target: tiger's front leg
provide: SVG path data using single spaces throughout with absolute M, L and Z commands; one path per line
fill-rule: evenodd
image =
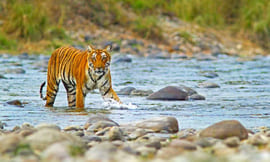
M 122 103 L 119 98 L 115 91 L 113 90 L 111 86 L 107 89 L 100 89 L 100 92 L 104 100 L 107 100 L 112 99 L 118 102 L 118 103 Z
M 84 108 L 84 101 L 85 95 L 82 89 L 82 87 L 77 85 L 76 90 L 76 107 L 79 108 Z

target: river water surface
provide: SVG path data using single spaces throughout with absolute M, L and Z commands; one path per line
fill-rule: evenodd
M 55 103 L 55 107 L 50 109 L 44 107 L 45 102 L 39 98 L 39 88 L 41 83 L 46 80 L 46 71 L 36 66 L 36 62 L 47 59 L 47 56 L 31 56 L 24 59 L 18 56 L 0 55 L 0 71 L 7 79 L 0 79 L 0 120 L 6 123 L 8 128 L 12 128 L 17 125 L 27 122 L 34 125 L 41 123 L 53 123 L 64 127 L 70 125 L 83 125 L 91 113 L 103 113 L 107 115 L 112 119 L 121 124 L 163 115 L 164 116 L 175 116 L 178 120 L 180 129 L 189 128 L 202 129 L 214 123 L 222 120 L 233 119 L 238 120 L 246 127 L 252 129 L 261 126 L 270 126 L 270 57 L 260 57 L 247 61 L 239 61 L 238 57 L 220 55 L 216 60 L 208 61 L 199 61 L 195 59 L 184 60 L 174 59 L 163 59 L 145 58 L 132 56 L 132 63 L 112 63 L 111 68 L 112 81 L 114 90 L 118 91 L 122 88 L 129 86 L 135 87 L 136 89 L 156 91 L 170 85 L 184 85 L 192 88 L 202 95 L 206 97 L 206 100 L 198 101 L 156 101 L 146 100 L 146 97 L 132 96 L 119 96 L 124 103 L 131 103 L 138 106 L 136 109 L 108 109 L 104 108 L 103 101 L 97 90 L 88 94 L 86 100 L 86 110 L 78 113 L 75 109 L 67 107 L 66 92 L 61 84 Z M 198 84 L 204 81 L 214 82 L 218 84 L 221 88 L 208 89 L 198 87 Z M 21 68 L 25 70 L 26 74 L 7 74 L 3 71 L 13 68 Z M 25 102 L 24 107 L 18 107 L 6 104 L 6 102 L 15 99 Z M 203 75 L 210 72 L 218 73 L 218 77 L 213 78 L 209 78 Z M 45 95 L 46 88 L 43 88 L 43 94 Z

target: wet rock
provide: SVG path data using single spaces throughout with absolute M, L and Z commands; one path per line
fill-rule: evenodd
M 256 146 L 262 146 L 267 144 L 269 140 L 268 139 L 265 135 L 261 134 L 258 134 L 260 133 L 254 135 L 248 139 L 248 143 L 253 145 Z
M 208 54 L 204 54 L 200 53 L 201 54 L 195 54 L 194 57 L 199 61 L 211 61 L 216 60 L 216 57 L 213 56 Z
M 130 95 L 137 96 L 147 96 L 153 93 L 153 91 L 151 90 L 132 90 L 130 94 Z
M 205 97 L 199 94 L 194 94 L 190 96 L 188 96 L 188 100 L 205 100 Z
M 175 139 L 174 141 L 173 139 L 169 146 L 172 147 L 177 148 L 181 148 L 185 150 L 191 150 L 189 151 L 195 150 L 197 149 L 196 145 L 193 143 L 186 140 Z
M 174 133 L 178 131 L 178 122 L 176 118 L 172 117 L 171 117 L 161 116 L 163 117 L 158 117 L 141 121 L 141 122 L 136 123 L 136 127 L 146 129 L 150 129 L 156 132 L 165 132 L 163 131 L 170 133 Z
M 132 58 L 128 56 L 124 55 L 125 56 L 122 56 L 118 58 L 116 58 L 113 62 L 113 64 L 120 63 L 124 63 L 122 62 L 128 63 L 132 62 Z
M 144 130 L 146 129 L 143 129 L 137 128 L 135 131 L 130 134 L 129 133 L 129 138 L 132 140 L 134 140 L 140 137 L 145 135 L 146 134 L 148 133 Z
M 62 129 L 58 126 L 54 124 L 53 124 L 42 123 L 38 125 L 37 124 L 36 129 L 40 130 L 43 129 L 53 129 L 59 131 Z
M 131 92 L 137 88 L 131 87 L 127 87 L 120 89 L 120 91 L 116 94 L 123 95 L 130 95 Z
M 21 136 L 13 134 L 14 135 L 10 135 L 0 136 L 0 141 L 1 145 L 0 150 L 0 154 L 9 153 L 14 152 L 22 139 Z
M 187 93 L 189 97 L 190 96 L 194 94 L 197 94 L 197 92 L 191 88 L 183 85 L 182 85 L 177 86 L 183 91 Z
M 38 152 L 42 151 L 52 144 L 59 142 L 63 142 L 65 141 L 75 145 L 79 145 L 83 146 L 83 142 L 77 137 L 69 134 L 60 132 L 54 129 L 42 129 L 31 135 L 26 137 L 25 142 L 29 144 L 34 150 Z
M 5 73 L 10 74 L 25 74 L 26 72 L 24 69 L 20 68 L 13 68 L 11 69 L 7 69 L 6 68 Z
M 203 130 L 202 131 L 200 134 L 201 137 L 211 137 L 220 139 L 224 139 L 226 138 L 235 136 L 240 138 L 240 140 L 247 139 L 248 137 L 248 133 L 246 129 L 239 121 L 233 120 L 226 120 L 219 122 L 212 125 Z
M 0 79 L 7 79 L 5 76 L 0 74 Z
M 152 100 L 186 100 L 188 96 L 188 93 L 184 91 L 180 88 L 176 86 L 168 86 L 164 88 L 163 88 L 158 91 L 153 93 L 147 97 L 147 99 Z
M 206 71 L 202 71 L 201 70 L 200 75 L 205 77 L 208 78 L 215 78 L 219 76 L 216 72 Z
M 238 147 L 240 144 L 240 139 L 237 137 L 230 137 L 224 140 L 224 144 L 225 144 L 229 147 Z
M 13 101 L 8 101 L 7 104 L 11 105 L 20 106 L 18 107 L 23 107 L 23 105 L 21 101 L 17 100 L 11 100 Z
M 17 56 L 19 57 L 17 58 L 22 59 L 29 59 L 29 54 L 27 53 L 23 53 Z
M 87 143 L 94 141 L 99 142 L 103 141 L 102 140 L 101 138 L 95 135 L 89 135 L 91 136 L 86 136 L 82 137 L 82 140 Z
M 177 137 L 180 139 L 187 139 L 196 135 L 196 130 L 194 129 L 184 129 L 186 130 L 182 130 L 177 133 Z
M 201 83 L 197 86 L 204 88 L 220 88 L 220 86 L 218 84 L 210 82 L 205 82 Z

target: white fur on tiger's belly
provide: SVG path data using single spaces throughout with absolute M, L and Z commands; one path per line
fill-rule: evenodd
M 138 108 L 137 105 L 133 105 L 132 103 L 125 104 L 123 103 L 119 103 L 116 101 L 112 99 L 106 99 L 102 105 L 105 109 L 136 109 Z

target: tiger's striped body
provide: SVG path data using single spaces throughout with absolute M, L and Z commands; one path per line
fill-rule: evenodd
M 47 82 L 47 87 L 46 96 L 44 99 L 47 107 L 52 107 L 54 103 L 56 95 L 58 91 L 60 81 L 62 81 L 67 92 L 68 105 L 71 107 L 84 108 L 84 100 L 88 92 L 94 89 L 99 89 L 100 92 L 104 99 L 112 99 L 120 103 L 121 102 L 114 90 L 112 88 L 110 71 L 109 67 L 111 59 L 108 49 L 110 49 L 110 46 L 104 49 L 95 49 L 89 45 L 88 50 L 84 51 L 79 50 L 72 47 L 64 47 L 56 49 L 52 54 L 50 59 L 48 63 Z M 40 94 L 42 98 L 42 87 L 45 85 L 41 85 Z

